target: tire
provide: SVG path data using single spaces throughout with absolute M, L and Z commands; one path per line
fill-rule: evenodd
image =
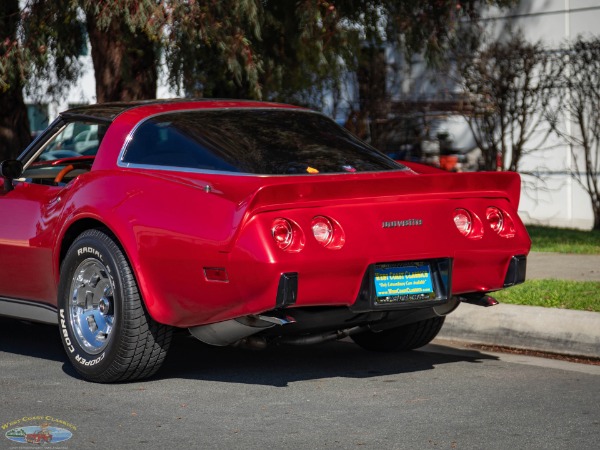
M 424 346 L 433 340 L 442 328 L 445 317 L 435 317 L 433 318 L 391 329 L 378 332 L 368 331 L 350 336 L 354 342 L 366 350 L 385 352 L 395 352 L 412 350 Z
M 104 231 L 94 229 L 85 231 L 77 237 L 69 249 L 61 265 L 58 298 L 60 336 L 70 361 L 79 374 L 89 381 L 105 383 L 136 380 L 150 377 L 159 369 L 165 358 L 171 341 L 172 327 L 156 323 L 145 309 L 133 274 L 126 257 L 116 241 Z

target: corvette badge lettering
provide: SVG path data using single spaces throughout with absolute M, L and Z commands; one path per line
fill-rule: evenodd
M 403 227 L 418 226 L 422 226 L 424 220 L 420 219 L 405 219 L 407 220 L 389 221 L 383 221 L 382 224 L 382 228 L 390 228 Z

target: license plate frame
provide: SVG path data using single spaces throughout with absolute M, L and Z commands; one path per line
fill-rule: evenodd
M 362 282 L 355 302 L 350 306 L 350 310 L 355 313 L 366 313 L 376 311 L 394 311 L 433 307 L 448 303 L 451 297 L 452 273 L 453 259 L 449 257 L 440 257 L 428 259 L 412 259 L 385 261 L 370 264 L 364 274 Z M 423 296 L 415 297 L 377 297 L 375 283 L 375 268 L 413 266 L 417 264 L 429 264 L 434 293 L 427 298 Z
M 373 288 L 373 301 L 375 306 L 379 306 L 430 301 L 435 300 L 438 296 L 436 290 L 436 284 L 434 281 L 435 273 L 431 263 L 426 261 L 412 261 L 399 263 L 379 264 L 374 267 L 372 276 Z

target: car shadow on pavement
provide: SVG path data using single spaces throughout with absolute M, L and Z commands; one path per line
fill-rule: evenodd
M 313 380 L 341 377 L 358 379 L 398 375 L 435 369 L 441 365 L 463 362 L 480 363 L 486 360 L 497 360 L 494 356 L 487 355 L 474 350 L 464 350 L 431 344 L 417 351 L 397 353 L 379 353 L 366 351 L 348 340 L 310 346 L 273 346 L 263 350 L 251 350 L 228 347 L 214 347 L 204 344 L 182 331 L 175 335 L 167 358 L 161 370 L 152 378 L 157 382 L 175 378 L 285 387 L 294 381 Z M 67 360 L 56 326 L 40 324 L 0 317 L 0 353 L 8 353 L 60 362 L 64 362 L 63 370 L 68 376 L 82 379 Z
M 3 352 L 23 355 L 55 361 L 67 361 L 62 344 L 60 340 L 58 329 L 56 326 L 0 317 L 0 352 Z
M 442 365 L 462 362 L 477 363 L 498 358 L 472 350 L 448 349 L 444 346 L 430 345 L 416 351 L 396 353 L 378 353 L 364 350 L 349 340 L 310 346 L 275 346 L 262 350 L 251 350 L 228 347 L 211 347 L 185 335 L 179 335 L 175 337 L 165 364 L 154 379 L 178 378 L 284 387 L 293 382 L 338 377 L 359 379 L 406 374 L 414 372 L 433 370 Z

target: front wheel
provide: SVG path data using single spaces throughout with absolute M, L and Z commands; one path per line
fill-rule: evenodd
M 69 249 L 61 265 L 58 302 L 60 335 L 67 354 L 75 369 L 86 379 L 96 382 L 128 381 L 146 378 L 154 374 L 164 361 L 172 337 L 172 328 L 155 322 L 144 308 L 134 275 L 124 254 L 113 238 L 101 230 L 88 230 L 79 235 Z
M 406 351 L 422 347 L 430 342 L 437 336 L 443 325 L 445 317 L 435 317 L 429 319 L 395 328 L 378 332 L 371 331 L 367 331 L 351 336 L 352 340 L 357 344 L 365 349 L 373 351 L 389 352 Z

